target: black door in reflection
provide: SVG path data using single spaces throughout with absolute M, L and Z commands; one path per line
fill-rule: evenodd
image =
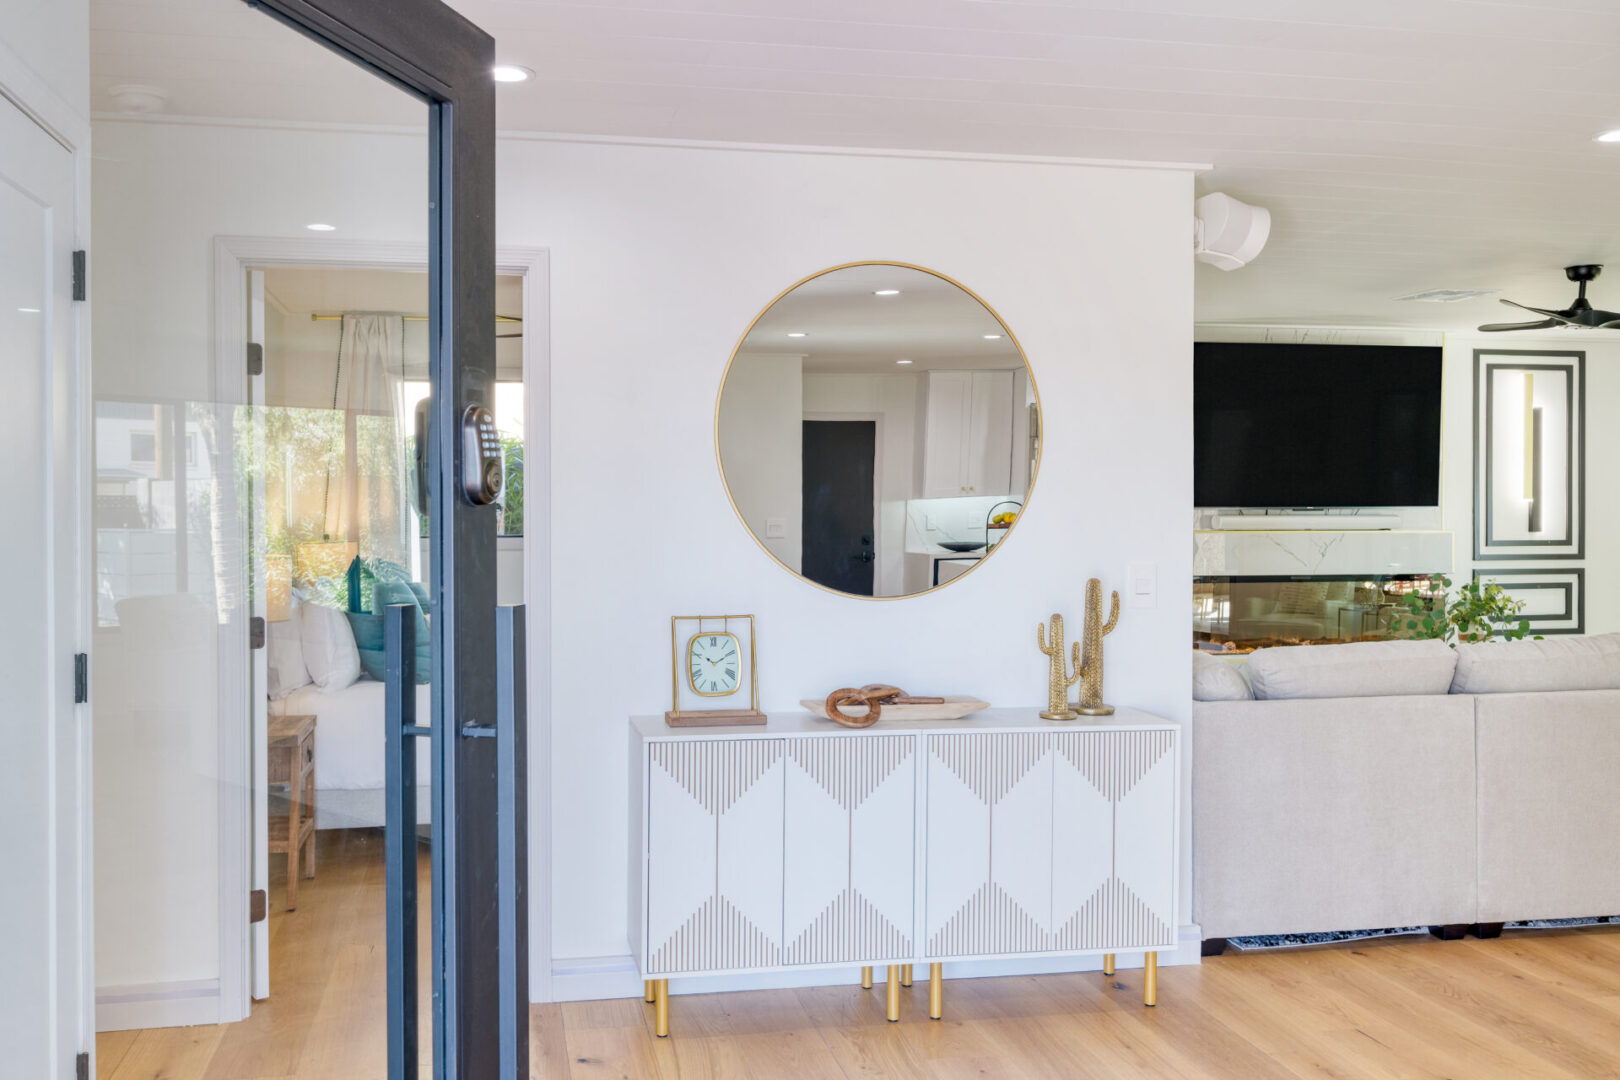
M 868 421 L 804 421 L 803 426 L 803 510 L 801 571 L 804 576 L 833 590 L 870 597 L 874 590 L 874 526 L 876 422 Z

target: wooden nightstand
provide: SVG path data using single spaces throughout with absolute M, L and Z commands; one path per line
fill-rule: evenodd
M 288 785 L 288 815 L 269 817 L 269 853 L 288 855 L 285 911 L 295 910 L 300 868 L 300 854 L 304 855 L 303 878 L 314 878 L 316 869 L 315 744 L 316 717 L 311 715 L 289 715 L 270 718 L 267 761 L 268 783 Z

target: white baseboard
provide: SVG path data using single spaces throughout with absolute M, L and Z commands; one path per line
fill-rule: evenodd
M 95 1019 L 97 1031 L 109 1031 L 216 1024 L 221 1021 L 221 995 L 219 979 L 199 980 L 98 987 L 96 993 Z
M 554 1001 L 576 1001 L 642 997 L 644 987 L 632 956 L 620 956 L 556 959 L 552 966 L 552 992 Z M 842 985 L 858 982 L 859 964 L 846 969 L 830 968 L 670 980 L 671 995 Z M 959 961 L 945 964 L 944 978 L 979 978 L 1092 971 L 1101 969 L 1100 955 L 1031 958 L 1026 960 Z M 1194 924 L 1179 928 L 1177 948 L 1159 953 L 1160 966 L 1195 965 L 1201 963 L 1201 929 Z M 1142 952 L 1117 954 L 1116 963 L 1119 969 L 1139 968 L 1144 964 Z

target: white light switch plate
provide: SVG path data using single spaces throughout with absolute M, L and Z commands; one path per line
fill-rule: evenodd
M 766 539 L 785 539 L 785 518 L 775 517 L 766 518 L 765 529 Z
M 1157 569 L 1155 563 L 1145 562 L 1128 563 L 1126 588 L 1127 606 L 1133 608 L 1155 608 L 1157 604 Z

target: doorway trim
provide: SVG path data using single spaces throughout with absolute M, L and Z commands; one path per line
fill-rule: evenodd
M 248 401 L 248 380 L 244 360 L 247 343 L 247 273 L 256 268 L 359 269 L 428 272 L 428 247 L 419 243 L 338 239 L 219 236 L 214 240 L 212 298 L 216 401 L 224 405 Z M 551 843 L 550 578 L 532 569 L 550 566 L 549 514 L 538 529 L 524 532 L 529 777 L 528 812 L 529 995 L 532 1002 L 551 1001 Z M 240 724 L 221 725 L 219 745 L 220 968 L 218 1022 L 234 1022 L 248 1016 L 252 978 L 245 898 L 252 889 L 251 796 L 253 791 L 251 713 L 244 713 Z M 550 507 L 550 439 L 551 394 L 549 249 L 501 246 L 496 250 L 495 273 L 522 276 L 524 332 L 522 354 L 525 401 L 524 477 L 526 506 Z M 241 681 L 221 677 L 221 716 L 239 713 L 250 683 L 251 653 L 244 628 L 230 655 Z

